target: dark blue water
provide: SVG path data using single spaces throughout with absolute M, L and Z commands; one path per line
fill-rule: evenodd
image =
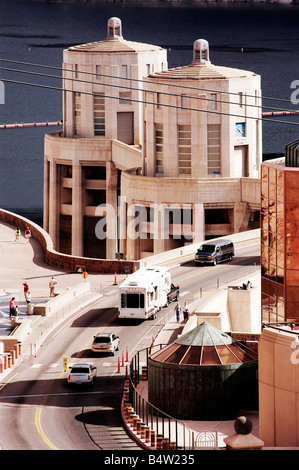
M 45 3 L 25 1 L 0 1 L 0 57 L 6 59 L 62 67 L 62 50 L 70 45 L 106 39 L 106 21 L 112 16 L 121 17 L 124 39 L 155 44 L 167 47 L 169 68 L 189 64 L 192 60 L 192 46 L 195 39 L 206 38 L 210 44 L 210 58 L 212 63 L 254 71 L 262 76 L 263 96 L 281 98 L 290 101 L 292 81 L 299 80 L 299 5 L 249 5 L 172 6 L 156 6 L 116 3 Z M 40 218 L 43 205 L 43 155 L 44 135 L 49 129 L 28 129 L 0 130 L 0 207 L 15 211 L 36 220 Z M 15 84 L 5 83 L 5 104 L 0 106 L 0 123 L 57 121 L 62 118 L 62 92 Z M 285 144 L 299 137 L 298 125 L 263 122 L 263 154 L 283 153 Z M 0 70 L 0 78 L 29 82 L 60 87 L 62 81 Z M 266 101 L 262 104 L 280 108 L 295 109 L 299 107 L 288 103 Z M 25 66 L 11 65 L 0 62 L 0 66 L 36 70 Z M 279 120 L 299 123 L 299 117 L 284 117 Z M 54 73 L 48 70 L 39 70 L 46 73 Z

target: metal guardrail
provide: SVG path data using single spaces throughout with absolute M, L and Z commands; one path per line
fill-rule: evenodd
M 172 450 L 187 450 L 210 449 L 219 450 L 218 443 L 218 436 L 217 432 L 202 432 L 198 433 L 189 429 L 187 425 L 181 420 L 175 418 L 162 411 L 147 401 L 147 400 L 137 389 L 139 383 L 148 379 L 147 375 L 148 367 L 148 358 L 154 351 L 163 348 L 166 344 L 159 344 L 159 345 L 148 347 L 137 352 L 130 362 L 130 375 L 129 400 L 132 405 L 135 414 L 138 415 L 144 425 L 150 428 L 156 434 L 157 442 L 157 449 Z M 166 447 L 159 447 L 158 441 L 166 441 Z

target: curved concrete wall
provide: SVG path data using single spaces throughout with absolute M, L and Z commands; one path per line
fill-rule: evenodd
M 102 273 L 113 274 L 116 272 L 120 274 L 130 273 L 139 268 L 139 261 L 113 260 L 79 257 L 68 255 L 58 252 L 53 249 L 53 243 L 48 233 L 38 225 L 27 219 L 26 218 L 12 212 L 0 208 L 0 220 L 14 226 L 19 226 L 21 230 L 25 230 L 28 225 L 33 237 L 39 241 L 45 252 L 45 260 L 52 266 L 70 271 L 76 271 L 76 267 L 81 266 L 89 273 Z

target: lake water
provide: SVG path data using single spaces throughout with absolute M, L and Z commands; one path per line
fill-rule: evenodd
M 107 20 L 114 15 L 122 19 L 122 30 L 124 39 L 160 45 L 168 49 L 168 65 L 172 67 L 191 64 L 192 58 L 192 46 L 196 39 L 203 38 L 209 41 L 211 63 L 249 70 L 261 74 L 263 96 L 290 100 L 292 91 L 291 86 L 292 82 L 299 79 L 299 5 L 222 5 L 183 6 L 112 3 L 48 3 L 24 1 L 2 1 L 0 3 L 0 58 L 50 66 L 61 67 L 63 49 L 71 45 L 101 40 L 105 39 Z M 0 130 L 0 207 L 17 212 L 41 223 L 43 200 L 43 150 L 45 133 L 57 129 L 53 127 L 5 130 Z M 62 97 L 60 91 L 9 83 L 5 83 L 5 104 L 0 105 L 0 123 L 59 121 L 62 117 Z M 295 121 L 298 126 L 273 122 L 263 122 L 263 154 L 283 153 L 285 145 L 298 137 L 299 117 L 279 117 L 279 121 Z M 0 78 L 61 87 L 61 80 L 27 75 L 21 73 L 1 70 Z M 263 100 L 264 106 L 295 110 L 299 107 L 287 102 Z M 34 71 L 38 70 L 27 66 L 0 62 L 0 66 Z M 59 71 L 55 72 L 40 68 L 39 72 L 61 75 Z

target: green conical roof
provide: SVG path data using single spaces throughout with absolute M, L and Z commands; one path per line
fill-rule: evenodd
M 211 346 L 220 346 L 228 344 L 232 344 L 236 341 L 232 337 L 206 322 L 201 323 L 201 324 L 185 334 L 180 337 L 174 342 L 181 345 L 190 346 L 204 346 L 202 347 Z

